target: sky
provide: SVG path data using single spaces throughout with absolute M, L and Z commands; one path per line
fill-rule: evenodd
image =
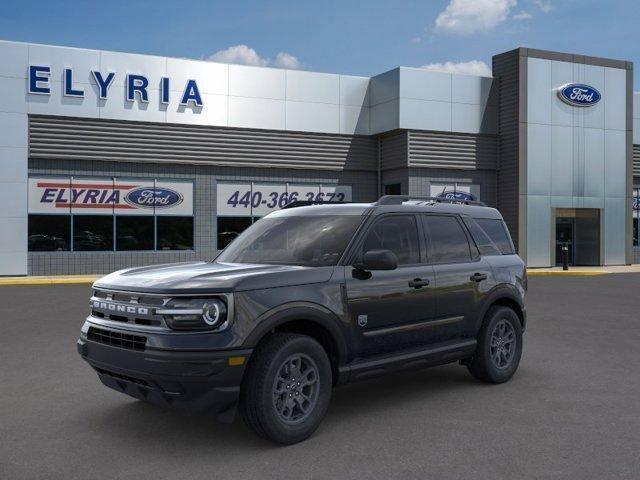
M 0 5 L 0 39 L 228 62 L 368 76 L 380 73 L 398 66 L 408 66 L 465 73 L 490 75 L 491 56 L 520 46 L 627 60 L 640 65 L 640 4 L 632 0 L 401 0 L 333 1 L 228 1 L 112 0 L 108 2 L 44 0 L 1 0 Z M 635 90 L 640 90 L 639 73 L 634 76 Z

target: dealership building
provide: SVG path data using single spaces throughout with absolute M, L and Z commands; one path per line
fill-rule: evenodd
M 370 77 L 363 77 L 226 64 L 203 61 L 0 41 L 0 202 L 0 275 L 96 274 L 136 265 L 209 259 L 258 218 L 294 200 L 373 202 L 382 194 L 476 199 L 501 210 L 518 251 L 531 268 L 558 265 L 561 246 L 568 246 L 571 265 L 621 265 L 639 262 L 637 223 L 640 182 L 640 94 L 633 94 L 633 64 L 626 61 L 522 48 L 493 56 L 493 77 L 451 74 L 401 67 Z

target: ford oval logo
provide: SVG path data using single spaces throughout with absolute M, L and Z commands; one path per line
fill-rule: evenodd
M 585 84 L 575 83 L 569 83 L 558 88 L 558 95 L 561 100 L 569 105 L 582 107 L 595 105 L 600 101 L 601 95 L 599 91 L 593 87 Z
M 140 187 L 128 192 L 125 197 L 125 201 L 130 205 L 139 208 L 166 208 L 178 205 L 183 202 L 183 195 L 174 190 L 167 188 Z
M 469 193 L 457 191 L 444 191 L 438 194 L 436 198 L 449 200 L 468 201 L 475 201 L 475 197 Z

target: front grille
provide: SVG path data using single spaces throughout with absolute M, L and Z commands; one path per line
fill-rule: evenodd
M 133 383 L 143 386 L 149 386 L 148 382 L 142 379 L 136 378 L 121 374 L 106 370 L 96 367 L 94 367 L 97 372 L 103 375 L 106 375 L 116 379 L 122 380 Z
M 102 329 L 94 327 L 90 327 L 88 331 L 87 338 L 92 341 L 107 345 L 132 350 L 145 351 L 147 338 L 143 336 L 129 334 Z
M 95 289 L 92 297 L 90 301 L 91 309 L 91 316 L 112 321 L 159 328 L 166 328 L 163 317 L 155 313 L 155 310 L 164 306 L 168 298 L 131 293 L 121 292 L 112 292 Z
M 162 306 L 165 300 L 161 297 L 134 293 L 116 292 L 112 293 L 97 289 L 93 291 L 96 298 L 106 299 L 110 299 L 114 301 L 128 303 L 134 303 L 153 306 Z

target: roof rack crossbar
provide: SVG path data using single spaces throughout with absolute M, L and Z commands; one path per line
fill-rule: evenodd
M 472 206 L 487 206 L 482 202 L 473 200 L 451 199 L 447 199 L 436 197 L 426 197 L 406 195 L 383 195 L 376 203 L 376 205 L 398 205 L 408 201 L 413 201 L 434 204 L 440 203 L 457 204 L 462 204 Z

